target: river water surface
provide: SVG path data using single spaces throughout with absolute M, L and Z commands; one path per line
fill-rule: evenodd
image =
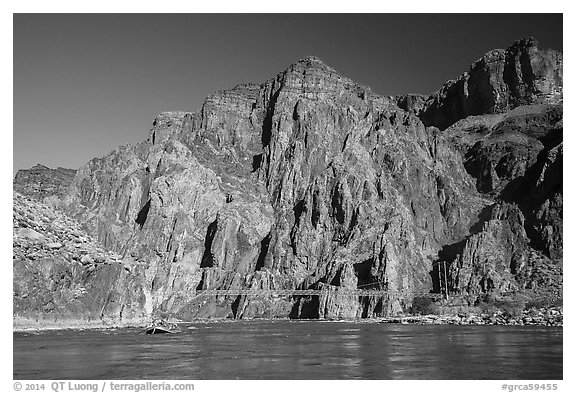
M 283 321 L 196 323 L 184 326 L 182 333 L 167 335 L 143 335 L 138 329 L 68 330 L 14 333 L 13 379 L 328 379 L 562 379 L 562 328 L 517 326 L 396 325 L 392 324 L 342 322 Z

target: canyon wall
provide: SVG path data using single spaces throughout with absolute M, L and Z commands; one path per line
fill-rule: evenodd
M 126 311 L 181 318 L 218 317 L 364 318 L 398 314 L 408 310 L 416 294 L 439 291 L 437 262 L 446 262 L 451 292 L 476 295 L 524 290 L 550 290 L 561 297 L 562 223 L 562 53 L 538 50 L 534 40 L 521 40 L 505 50 L 494 50 L 472 65 L 470 71 L 430 96 L 383 97 L 343 76 L 317 58 L 307 57 L 263 84 L 245 84 L 208 96 L 199 112 L 166 112 L 157 116 L 147 139 L 137 144 L 119 147 L 105 157 L 95 158 L 79 169 L 60 198 L 60 208 L 105 250 L 117 256 L 120 275 L 107 268 L 107 274 L 86 280 L 110 293 L 114 281 L 119 307 L 109 317 L 123 319 Z M 201 289 L 325 289 L 321 296 L 268 297 L 238 296 L 202 297 Z M 358 298 L 341 289 L 382 288 L 398 296 Z M 27 179 L 17 175 L 14 188 L 33 198 Z M 24 254 L 15 260 L 14 265 L 29 262 Z

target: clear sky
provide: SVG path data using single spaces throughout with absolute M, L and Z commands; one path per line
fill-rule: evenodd
M 93 157 L 104 155 L 119 145 L 137 142 L 146 138 L 156 113 L 170 110 L 198 111 L 208 93 L 246 82 L 260 83 L 272 77 L 303 57 L 315 55 L 344 75 L 384 95 L 411 93 L 432 93 L 448 80 L 467 70 L 472 62 L 491 49 L 504 48 L 517 39 L 533 35 L 540 43 L 540 48 L 562 49 L 562 14 L 276 14 L 134 14 L 14 14 L 13 106 L 13 172 L 40 163 L 52 167 L 78 168 Z

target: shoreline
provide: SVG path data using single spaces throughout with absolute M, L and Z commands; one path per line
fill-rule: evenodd
M 529 326 L 552 327 L 563 327 L 563 311 L 561 307 L 543 308 L 526 310 L 518 315 L 512 315 L 500 312 L 492 314 L 477 314 L 469 313 L 438 315 L 433 314 L 421 315 L 405 315 L 367 319 L 332 320 L 312 319 L 266 318 L 243 319 L 239 320 L 224 318 L 205 318 L 188 321 L 169 321 L 178 324 L 202 324 L 248 322 L 271 321 L 326 322 L 372 323 L 395 324 L 406 325 L 410 324 L 423 325 L 462 325 L 485 326 Z M 150 325 L 150 320 L 140 319 L 123 322 L 85 321 L 79 320 L 39 321 L 15 316 L 13 320 L 13 333 L 49 331 L 56 330 L 86 330 L 119 329 L 143 329 Z
M 523 315 L 519 316 L 497 315 L 482 314 L 478 315 L 429 315 L 413 316 L 391 317 L 384 318 L 378 323 L 393 324 L 407 324 L 430 325 L 463 325 L 486 326 L 529 326 L 552 327 L 563 327 L 563 314 L 561 313 L 550 316 L 547 315 L 543 316 L 539 315 L 535 316 Z
M 33 319 L 18 317 L 13 317 L 13 332 L 26 332 L 41 331 L 64 330 L 90 330 L 111 329 L 134 328 L 144 328 L 150 324 L 150 323 L 145 320 L 136 320 L 121 322 L 90 321 L 75 319 L 63 319 L 56 321 L 37 320 Z

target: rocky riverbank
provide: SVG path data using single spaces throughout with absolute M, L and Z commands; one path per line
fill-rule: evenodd
M 446 315 L 409 315 L 383 318 L 379 319 L 365 319 L 343 320 L 347 322 L 400 324 L 437 325 L 472 325 L 481 326 L 494 325 L 563 327 L 563 307 L 550 307 L 525 310 L 519 315 L 513 316 L 502 311 L 491 314 L 478 314 L 466 313 Z M 13 332 L 56 330 L 72 329 L 74 330 L 95 329 L 138 328 L 143 328 L 149 325 L 151 321 L 143 319 L 112 323 L 98 320 L 90 321 L 76 319 L 52 321 L 15 317 L 13 321 Z M 189 321 L 176 321 L 176 323 L 218 323 L 235 322 L 236 320 L 220 318 L 203 319 Z M 271 319 L 259 318 L 252 321 L 270 320 Z M 277 318 L 273 320 L 287 320 L 287 318 Z M 325 320 L 316 320 L 322 322 L 328 322 Z M 341 320 L 331 322 L 343 322 Z
M 490 314 L 474 314 L 438 315 L 428 315 L 391 317 L 383 318 L 378 322 L 383 323 L 412 324 L 430 324 L 477 325 L 525 325 L 548 326 L 563 327 L 563 309 L 560 307 L 551 307 L 549 308 L 544 308 L 525 310 L 520 315 L 511 315 L 501 311 Z
M 45 320 L 22 317 L 13 317 L 13 332 L 43 331 L 56 330 L 75 330 L 98 329 L 138 328 L 143 328 L 149 325 L 151 321 L 143 319 L 118 322 L 95 320 L 87 321 L 89 320 L 77 319 Z

